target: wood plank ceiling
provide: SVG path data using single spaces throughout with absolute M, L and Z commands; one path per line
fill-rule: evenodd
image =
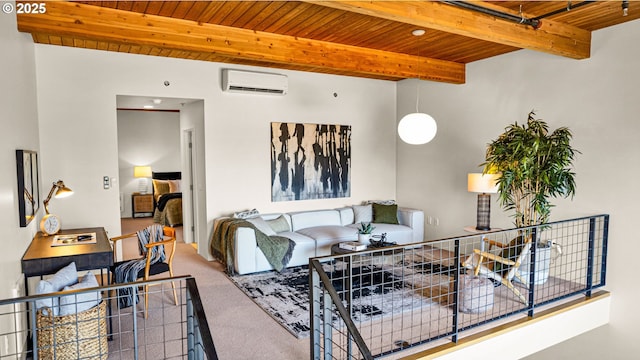
M 391 80 L 413 78 L 454 83 L 465 83 L 465 64 L 521 49 L 529 49 L 580 60 L 590 57 L 591 32 L 600 29 L 640 18 L 640 2 L 634 1 L 486 1 L 463 2 L 459 1 L 81 1 L 75 2 L 55 1 L 46 3 L 46 13 L 17 15 L 18 31 L 31 33 L 35 43 L 87 48 L 91 49 L 288 69 Z M 505 19 L 507 15 L 528 19 L 540 18 L 540 24 L 536 27 Z M 426 35 L 418 37 L 411 35 L 414 29 L 425 29 Z M 623 17 L 623 4 L 628 7 L 628 15 Z M 468 9 L 469 4 L 483 9 Z M 485 9 L 499 12 L 490 15 Z

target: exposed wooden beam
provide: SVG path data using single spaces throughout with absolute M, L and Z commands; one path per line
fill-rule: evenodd
M 77 38 L 142 46 L 148 46 L 181 51 L 205 52 L 220 56 L 230 56 L 247 60 L 281 64 L 285 67 L 289 64 L 298 68 L 332 69 L 355 74 L 365 74 L 397 79 L 416 78 L 453 83 L 465 83 L 465 64 L 434 59 L 289 36 L 157 16 L 68 2 L 48 2 L 46 14 L 18 14 L 18 31 L 62 37 L 69 36 Z
M 514 23 L 477 12 L 472 11 L 435 1 L 326 1 L 302 0 L 310 3 L 357 13 L 415 25 L 511 46 L 544 52 L 576 59 L 582 59 L 589 58 L 590 54 L 591 32 L 572 26 L 548 20 L 542 20 L 542 24 L 538 29 Z M 488 6 L 496 10 L 497 6 Z

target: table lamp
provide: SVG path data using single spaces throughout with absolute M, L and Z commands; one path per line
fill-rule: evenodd
M 491 229 L 490 226 L 490 215 L 491 193 L 497 193 L 498 188 L 497 183 L 497 179 L 499 178 L 499 174 L 468 173 L 468 191 L 478 193 L 477 208 L 477 221 L 476 230 L 486 231 Z
M 138 189 L 141 194 L 146 194 L 147 192 L 147 178 L 150 178 L 152 175 L 151 167 L 149 166 L 134 166 L 134 177 L 140 179 Z

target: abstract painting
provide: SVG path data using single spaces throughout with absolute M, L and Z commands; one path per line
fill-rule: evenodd
M 351 126 L 335 125 L 273 122 L 271 126 L 271 185 L 273 202 L 316 199 L 350 197 L 351 135 Z

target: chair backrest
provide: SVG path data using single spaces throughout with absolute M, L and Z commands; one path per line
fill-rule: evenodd
M 516 259 L 514 265 L 510 267 L 505 277 L 510 280 L 514 277 L 524 259 L 529 255 L 532 244 L 531 235 L 527 235 L 524 239 L 525 239 L 521 249 L 519 255 Z

